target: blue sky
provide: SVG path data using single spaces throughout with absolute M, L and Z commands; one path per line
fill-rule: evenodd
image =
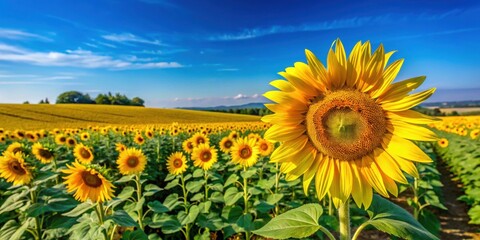
M 480 99 L 480 1 L 379 1 L 249 1 L 119 0 L 72 1 L 58 0 L 5 0 L 0 2 L 0 103 L 20 103 L 27 100 L 34 104 L 47 96 L 52 103 L 61 92 L 75 90 L 87 93 L 94 97 L 101 92 L 119 92 L 131 97 L 138 96 L 146 100 L 147 107 L 170 107 L 236 105 L 251 102 L 264 101 L 262 94 L 271 88 L 267 83 L 280 77 L 276 74 L 298 61 L 305 61 L 304 49 L 310 49 L 323 61 L 333 41 L 339 36 L 348 52 L 358 40 L 370 40 L 376 49 L 380 42 L 389 50 L 397 50 L 394 58 L 406 58 L 398 80 L 426 74 L 428 79 L 422 88 L 435 87 L 439 89 L 430 101 Z

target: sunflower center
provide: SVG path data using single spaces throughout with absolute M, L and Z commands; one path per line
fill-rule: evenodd
M 18 161 L 14 160 L 9 162 L 9 166 L 10 170 L 16 174 L 17 175 L 22 175 L 26 174 L 26 171 Z
M 139 161 L 138 157 L 134 156 L 130 156 L 127 160 L 126 162 L 129 167 L 133 168 L 137 166 L 139 162 Z
M 266 143 L 262 143 L 260 146 L 260 149 L 264 151 L 266 151 L 268 149 L 268 145 Z
M 83 171 L 81 175 L 84 182 L 87 186 L 95 188 L 99 187 L 102 185 L 102 181 L 98 176 L 98 174 L 92 174 L 88 171 Z
M 48 159 L 52 157 L 53 156 L 51 152 L 49 150 L 43 149 L 39 149 L 38 153 L 39 153 L 40 156 L 46 159 Z
M 182 160 L 177 158 L 178 159 L 174 159 L 173 164 L 175 168 L 179 168 L 183 165 L 183 161 Z
M 205 139 L 201 138 L 198 138 L 197 141 L 197 145 L 204 143 L 205 143 Z
M 370 153 L 381 144 L 384 135 L 386 131 L 386 118 L 382 108 L 377 104 L 367 95 L 357 91 L 349 90 L 340 90 L 328 94 L 321 100 L 311 105 L 309 108 L 306 119 L 307 131 L 310 140 L 319 151 L 333 158 L 344 160 L 356 160 Z
M 224 143 L 224 147 L 226 148 L 230 148 L 232 146 L 232 142 L 229 140 L 228 140 Z
M 211 151 L 205 151 L 200 154 L 200 158 L 203 162 L 207 162 L 210 161 L 210 160 L 212 156 L 213 155 L 209 152 Z
M 251 147 L 245 146 L 239 151 L 239 153 L 240 157 L 244 159 L 248 159 L 252 154 L 252 152 L 250 148 Z
M 87 150 L 85 148 L 81 148 L 80 151 L 80 155 L 83 157 L 81 158 L 88 159 L 91 157 L 91 153 Z
M 187 142 L 187 148 L 192 149 L 193 147 L 192 142 Z

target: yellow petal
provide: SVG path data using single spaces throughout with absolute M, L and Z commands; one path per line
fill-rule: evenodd
M 273 125 L 265 132 L 264 137 L 265 139 L 273 141 L 280 141 L 280 142 L 293 140 L 301 136 L 307 130 L 303 127 L 286 127 L 278 125 Z
M 419 178 L 419 174 L 417 169 L 414 164 L 411 161 L 407 160 L 395 155 L 390 155 L 398 164 L 400 166 L 401 170 L 405 172 L 411 176 L 417 178 Z
M 303 149 L 293 156 L 292 157 L 292 162 L 297 166 L 296 168 L 289 171 L 284 171 L 284 173 L 291 173 L 287 180 L 288 181 L 294 180 L 302 175 L 311 165 L 314 161 L 317 151 L 314 147 L 307 143 Z
M 333 181 L 330 187 L 329 192 L 330 195 L 335 207 L 338 208 L 344 201 L 343 202 L 343 197 L 341 192 L 340 187 L 342 177 L 340 174 L 338 167 L 336 163 L 333 163 L 333 167 L 329 170 L 333 173 Z
M 391 112 L 387 111 L 386 113 L 387 117 L 394 120 L 398 120 L 410 123 L 417 124 L 429 124 L 437 121 L 441 119 L 429 116 L 428 116 L 412 110 L 408 110 L 404 111 L 396 112 Z
M 295 91 L 295 89 L 292 84 L 287 81 L 283 80 L 275 80 L 271 82 L 270 81 L 270 86 L 271 85 L 282 91 L 287 92 L 291 92 Z
M 363 202 L 363 188 L 366 187 L 362 184 L 362 180 L 357 166 L 361 164 L 361 161 L 357 160 L 355 160 L 351 165 L 353 179 L 352 180 L 352 192 L 351 194 L 353 199 L 359 208 L 360 208 Z M 367 187 L 371 188 L 370 186 Z
M 350 195 L 352 191 L 353 181 L 353 174 L 350 165 L 350 161 L 342 160 L 340 160 L 338 165 L 341 178 L 340 187 L 341 198 L 342 202 L 345 202 Z
M 393 179 L 391 178 L 384 173 L 382 173 L 382 175 L 383 181 L 388 192 L 390 192 L 393 196 L 397 197 L 398 195 L 398 188 L 395 182 L 395 181 L 391 180 Z
M 317 171 L 321 161 L 323 161 L 323 156 L 321 153 L 317 153 L 316 157 L 315 157 L 314 161 L 311 166 L 305 173 L 303 177 L 303 188 L 306 196 L 307 195 L 308 197 L 308 192 L 310 184 L 314 177 Z
M 408 110 L 413 107 L 416 106 L 424 101 L 428 98 L 434 93 L 436 89 L 432 87 L 432 89 L 427 90 L 407 96 L 400 100 L 394 102 L 390 102 L 382 103 L 382 108 L 388 111 L 403 111 Z
M 402 183 L 407 184 L 408 182 L 401 170 L 401 169 L 397 162 L 386 152 L 382 149 L 378 148 L 374 150 L 374 160 L 381 170 L 393 179 L 398 182 Z
M 327 74 L 326 70 L 324 66 L 312 52 L 305 48 L 305 52 L 307 59 L 308 64 L 314 76 L 315 76 L 317 81 L 319 81 L 324 86 L 327 82 Z
M 411 161 L 428 163 L 432 161 L 429 156 L 422 151 L 419 147 L 410 141 L 394 135 L 387 134 L 382 144 L 383 148 L 392 156 L 398 156 Z
M 426 77 L 424 76 L 420 76 L 418 77 L 412 78 L 391 84 L 380 96 L 377 100 L 376 102 L 379 103 L 394 102 L 399 100 L 405 97 L 409 93 L 414 90 L 418 87 L 425 81 Z
M 390 132 L 399 137 L 412 140 L 421 141 L 437 141 L 438 139 L 434 132 L 426 128 L 419 126 L 407 123 L 400 121 L 390 120 L 389 122 L 393 125 L 389 125 L 394 129 L 389 129 Z
M 288 161 L 291 157 L 292 156 L 296 154 L 302 149 L 303 149 L 308 140 L 308 137 L 304 136 L 300 136 L 300 137 L 294 140 L 285 142 L 278 147 L 278 148 L 274 150 L 270 157 L 270 162 L 284 162 Z
M 336 89 L 341 88 L 345 85 L 347 70 L 346 72 L 346 67 L 341 65 L 334 52 L 331 48 L 330 50 L 327 57 L 327 69 L 328 77 L 327 81 L 328 81 L 326 85 L 333 89 Z
M 371 95 L 372 98 L 378 98 L 387 88 L 393 82 L 401 68 L 404 61 L 403 59 L 399 59 L 386 68 L 383 74 L 383 82 L 381 86 L 381 87 L 374 91 Z
M 320 200 L 324 197 L 331 185 L 333 180 L 334 175 L 334 171 L 332 171 L 333 166 L 334 168 L 334 163 L 332 159 L 328 157 L 324 156 L 322 160 L 319 164 L 319 166 L 317 172 L 315 176 L 315 186 L 317 194 L 318 199 Z
M 388 193 L 383 182 L 383 177 L 382 179 L 381 173 L 377 165 L 368 154 L 362 158 L 362 165 L 360 169 L 363 175 L 367 181 L 377 192 L 383 196 L 388 197 Z

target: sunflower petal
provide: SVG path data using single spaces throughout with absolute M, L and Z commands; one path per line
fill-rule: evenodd
M 413 161 L 418 162 L 422 162 L 427 163 L 432 162 L 431 158 L 426 154 L 416 145 L 410 141 L 397 136 L 388 134 L 388 136 L 384 140 L 382 144 L 383 148 L 392 156 L 397 156 Z
M 327 81 L 327 72 L 325 67 L 311 51 L 305 48 L 305 52 L 307 59 L 308 64 L 313 74 L 316 78 L 316 80 L 320 82 L 323 86 Z
M 284 92 L 291 92 L 295 91 L 295 89 L 291 83 L 287 81 L 283 80 L 275 80 L 271 82 L 270 81 L 270 86 L 271 85 Z
M 380 169 L 389 176 L 396 181 L 402 183 L 407 184 L 408 182 L 401 170 L 401 169 L 397 162 L 386 152 L 382 149 L 378 148 L 374 150 L 374 157 L 373 159 Z
M 382 85 L 371 94 L 371 97 L 375 99 L 379 97 L 395 79 L 402 66 L 404 61 L 404 59 L 399 59 L 386 68 L 383 74 L 383 81 Z
M 387 117 L 393 120 L 398 120 L 410 123 L 417 124 L 429 124 L 440 120 L 439 118 L 428 116 L 412 110 L 407 110 L 405 111 L 395 112 L 391 112 L 387 111 L 386 113 Z
M 322 161 L 319 164 L 319 165 L 315 178 L 315 185 L 317 193 L 317 196 L 319 200 L 323 199 L 323 198 L 332 184 L 332 183 L 334 176 L 334 171 L 333 173 L 332 169 L 334 166 L 334 162 L 331 158 L 324 156 Z
M 273 125 L 265 132 L 264 137 L 266 140 L 280 141 L 280 142 L 293 140 L 301 136 L 306 130 L 306 129 L 299 127 L 286 127 L 277 125 Z
M 388 111 L 404 111 L 416 106 L 427 99 L 428 98 L 434 93 L 436 89 L 432 87 L 432 89 L 427 90 L 407 96 L 400 100 L 395 102 L 390 102 L 382 103 L 382 108 Z
M 274 150 L 270 157 L 270 162 L 284 162 L 289 160 L 291 156 L 295 155 L 296 154 L 302 149 L 303 149 L 308 140 L 308 137 L 304 136 L 300 136 L 299 138 L 294 140 L 285 142 L 278 147 L 278 148 Z
M 391 133 L 397 136 L 407 139 L 419 141 L 437 141 L 438 139 L 434 132 L 426 128 L 419 126 L 407 123 L 400 121 L 391 120 L 389 121 L 392 125 L 393 129 L 391 129 Z
M 419 76 L 391 84 L 380 96 L 377 100 L 377 103 L 395 102 L 407 96 L 407 94 L 419 87 L 425 80 L 427 76 Z
M 308 192 L 311 181 L 313 180 L 320 164 L 323 160 L 323 155 L 319 153 L 317 153 L 313 163 L 309 169 L 307 169 L 307 170 L 303 176 L 303 188 L 306 196 L 307 195 L 308 197 Z

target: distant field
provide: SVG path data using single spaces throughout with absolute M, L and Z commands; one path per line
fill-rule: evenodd
M 168 124 L 173 122 L 186 123 L 204 123 L 227 122 L 250 121 L 259 121 L 261 117 L 253 116 L 210 112 L 189 110 L 165 109 L 136 107 L 128 106 L 94 105 L 64 104 L 57 104 L 53 105 L 43 104 L 0 104 L 0 128 L 7 130 L 23 129 L 28 130 L 40 129 L 69 128 L 87 127 L 89 125 L 103 126 L 110 125 L 128 125 L 151 124 Z
M 472 112 L 480 112 L 480 107 L 476 107 L 472 108 L 440 108 L 440 110 L 441 112 L 450 113 L 454 111 L 456 111 L 461 114 L 461 113 Z

